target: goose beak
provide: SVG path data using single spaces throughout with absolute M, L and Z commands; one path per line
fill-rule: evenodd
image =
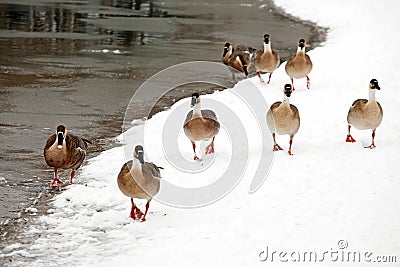
M 194 96 L 193 95 L 191 102 L 191 107 L 194 107 L 195 103 L 196 105 L 197 100 L 198 99 Z
M 377 83 L 374 85 L 376 89 L 380 90 L 380 87 Z
M 58 142 L 58 146 L 57 146 L 60 150 L 63 146 L 63 144 L 64 136 L 62 132 L 59 132 L 58 135 L 58 139 L 57 137 Z
M 142 164 L 146 163 L 144 161 L 143 151 L 139 150 L 141 151 L 138 151 L 138 160 L 139 160 L 141 164 Z

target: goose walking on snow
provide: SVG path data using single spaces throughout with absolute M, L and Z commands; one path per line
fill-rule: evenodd
M 298 132 L 300 125 L 300 118 L 298 110 L 294 105 L 290 104 L 290 98 L 292 90 L 290 83 L 284 86 L 284 97 L 282 102 L 277 102 L 273 103 L 267 113 L 267 124 L 272 134 L 273 140 L 274 142 L 273 151 L 283 150 L 277 143 L 275 138 L 275 134 L 283 135 L 288 134 L 290 137 L 288 154 L 293 156 L 291 149 L 294 135 Z
M 191 106 L 194 109 L 188 113 L 185 120 L 183 127 L 186 135 L 189 139 L 191 141 L 194 154 L 194 160 L 200 160 L 196 154 L 196 146 L 195 142 L 207 139 L 212 139 L 211 143 L 206 148 L 206 154 L 214 153 L 214 140 L 220 129 L 220 125 L 217 118 L 215 113 L 211 110 L 207 109 L 202 110 L 201 107 L 200 97 L 198 93 L 195 93 L 192 95 Z
M 222 62 L 226 65 L 228 65 L 231 72 L 234 83 L 237 83 L 236 75 L 243 74 L 247 77 L 248 76 L 248 72 L 250 68 L 252 55 L 255 49 L 245 45 L 233 45 L 229 43 L 224 44 L 224 49 L 222 57 Z
M 59 168 L 66 169 L 72 169 L 69 184 L 72 184 L 72 180 L 75 175 L 75 171 L 80 167 L 84 160 L 87 152 L 87 145 L 90 141 L 69 133 L 67 135 L 67 131 L 64 125 L 59 125 L 57 128 L 56 133 L 49 137 L 44 148 L 44 157 L 46 162 L 49 166 L 54 168 L 54 178 L 51 184 L 51 187 L 58 187 L 64 184 L 57 176 L 57 172 Z
M 272 74 L 278 67 L 280 62 L 280 58 L 278 54 L 274 51 L 273 51 L 271 47 L 270 37 L 267 33 L 263 37 L 263 49 L 258 51 L 255 56 L 254 60 L 254 64 L 257 76 L 259 77 L 260 81 L 260 82 L 264 82 L 263 78 L 261 76 L 261 72 L 266 72 L 270 73 L 269 78 L 267 83 L 269 85 Z
M 293 90 L 295 90 L 294 86 L 293 79 L 300 79 L 306 77 L 307 79 L 307 87 L 309 90 L 310 86 L 310 79 L 308 75 L 311 71 L 313 66 L 312 62 L 310 58 L 305 52 L 306 42 L 304 39 L 300 39 L 298 43 L 297 53 L 288 60 L 285 67 L 285 70 L 287 74 L 291 79 Z
M 372 130 L 372 142 L 370 146 L 366 146 L 365 148 L 370 148 L 372 149 L 376 147 L 374 141 L 376 129 L 381 123 L 383 116 L 383 111 L 380 103 L 375 100 L 375 94 L 376 90 L 380 90 L 380 87 L 376 79 L 371 79 L 369 86 L 369 100 L 365 99 L 359 99 L 355 100 L 349 110 L 347 118 L 348 124 L 348 134 L 345 142 L 355 142 L 355 139 L 351 136 L 350 131 L 352 125 L 357 129 L 361 130 L 370 129 Z
M 131 198 L 131 202 L 132 206 L 130 215 L 131 219 L 145 221 L 151 199 L 159 192 L 160 186 L 160 181 L 161 177 L 160 172 L 161 167 L 156 166 L 153 162 L 144 162 L 144 150 L 141 145 L 137 145 L 134 150 L 133 160 L 129 161 L 123 165 L 117 179 L 118 186 L 122 193 Z M 143 199 L 147 200 L 145 213 L 143 214 L 135 204 L 133 198 Z

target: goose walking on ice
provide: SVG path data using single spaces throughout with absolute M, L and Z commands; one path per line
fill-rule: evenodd
M 156 166 L 153 162 L 144 162 L 144 151 L 143 146 L 137 145 L 134 150 L 133 160 L 129 161 L 123 165 L 117 179 L 118 186 L 123 194 L 131 198 L 131 202 L 132 206 L 130 215 L 131 219 L 145 221 L 147 213 L 149 209 L 150 202 L 155 195 L 159 192 L 160 186 L 160 181 L 161 177 L 160 172 L 161 167 Z M 135 204 L 132 198 L 145 199 L 147 200 L 145 213 L 143 214 Z
M 285 70 L 287 74 L 291 79 L 293 90 L 295 90 L 294 86 L 293 79 L 300 79 L 306 77 L 307 79 L 307 87 L 309 90 L 310 86 L 310 79 L 308 75 L 311 71 L 313 66 L 312 62 L 310 58 L 305 52 L 306 42 L 304 39 L 300 39 L 298 43 L 298 46 L 296 54 L 289 59 L 285 67 Z
M 49 166 L 54 168 L 54 178 L 51 184 L 51 187 L 58 187 L 64 184 L 57 176 L 57 172 L 59 168 L 66 169 L 71 169 L 70 181 L 69 184 L 72 184 L 72 180 L 75 175 L 75 171 L 80 167 L 84 160 L 87 152 L 87 145 L 90 141 L 69 133 L 67 135 L 67 131 L 64 125 L 59 125 L 56 130 L 56 133 L 49 137 L 44 148 L 44 157 L 46 162 Z
M 354 101 L 348 112 L 347 120 L 348 122 L 348 134 L 345 142 L 355 142 L 355 139 L 351 136 L 350 131 L 352 125 L 357 129 L 361 130 L 370 129 L 372 130 L 372 142 L 370 146 L 364 147 L 372 149 L 376 147 L 374 141 L 376 129 L 381 123 L 383 116 L 383 111 L 380 103 L 375 100 L 375 94 L 376 90 L 380 90 L 380 87 L 376 79 L 371 79 L 369 86 L 369 100 L 365 99 L 358 99 Z
M 263 78 L 261 76 L 261 72 L 266 72 L 270 73 L 269 78 L 267 84 L 269 84 L 272 74 L 278 67 L 280 62 L 280 58 L 278 54 L 274 51 L 272 50 L 271 45 L 270 37 L 267 33 L 263 37 L 263 49 L 258 51 L 255 56 L 254 60 L 254 64 L 256 72 L 257 75 L 262 83 L 264 82 Z
M 211 143 L 206 148 L 206 154 L 214 153 L 214 140 L 219 131 L 220 127 L 216 114 L 211 110 L 207 109 L 201 110 L 201 103 L 199 93 L 195 93 L 192 95 L 191 106 L 193 109 L 187 115 L 183 125 L 184 131 L 186 135 L 189 139 L 191 141 L 194 154 L 194 160 L 200 160 L 196 154 L 196 146 L 195 142 L 207 139 L 212 139 Z
M 290 98 L 292 90 L 290 83 L 284 86 L 284 97 L 282 102 L 279 101 L 272 104 L 270 108 L 267 113 L 267 124 L 272 134 L 273 140 L 274 142 L 273 151 L 283 150 L 277 143 L 275 138 L 275 134 L 284 135 L 286 134 L 290 136 L 288 155 L 293 155 L 291 149 L 294 135 L 298 132 L 300 125 L 300 118 L 298 109 L 294 105 L 290 104 Z

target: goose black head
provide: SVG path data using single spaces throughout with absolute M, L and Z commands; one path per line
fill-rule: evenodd
M 292 86 L 289 84 L 285 84 L 284 89 L 284 94 L 288 97 L 290 97 L 292 92 Z
M 199 95 L 198 93 L 194 93 L 192 94 L 191 107 L 194 107 L 195 104 L 199 102 Z
M 225 43 L 222 57 L 226 57 L 225 56 L 228 52 L 231 46 L 232 45 L 228 42 L 226 43 Z
M 270 35 L 268 34 L 266 34 L 263 36 L 263 40 L 265 44 L 269 44 L 270 40 Z
M 304 39 L 300 39 L 298 43 L 299 48 L 302 50 L 305 48 L 306 42 Z
M 370 88 L 372 89 L 376 89 L 380 90 L 380 87 L 377 80 L 376 79 L 372 79 L 370 82 Z
M 64 139 L 65 139 L 66 134 L 66 130 L 65 126 L 62 125 L 58 125 L 57 128 L 57 136 L 58 148 L 62 148 Z
M 138 159 L 142 165 L 143 163 L 144 165 L 144 151 L 143 146 L 139 145 L 138 144 L 135 148 L 134 153 L 134 157 Z

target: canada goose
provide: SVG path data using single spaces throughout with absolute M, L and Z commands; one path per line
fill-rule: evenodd
M 273 151 L 283 150 L 276 142 L 275 137 L 275 133 L 281 135 L 288 134 L 290 137 L 288 154 L 293 155 L 291 151 L 293 136 L 298 132 L 300 125 L 300 118 L 298 110 L 294 105 L 290 104 L 290 97 L 292 90 L 290 83 L 284 86 L 284 97 L 282 102 L 277 102 L 273 103 L 267 113 L 267 124 L 272 134 L 273 140 L 274 142 Z
M 310 79 L 308 75 L 311 71 L 313 66 L 312 62 L 310 58 L 305 52 L 306 42 L 304 39 L 300 39 L 298 43 L 298 47 L 296 55 L 292 56 L 287 62 L 285 69 L 286 72 L 291 79 L 293 90 L 295 90 L 293 82 L 293 79 L 300 79 L 306 77 L 307 79 L 307 87 L 309 90 L 310 86 Z
M 263 37 L 263 49 L 258 51 L 255 56 L 254 60 L 254 64 L 257 76 L 260 78 L 260 82 L 264 82 L 263 78 L 261 76 L 260 72 L 266 72 L 270 73 L 269 78 L 267 83 L 269 85 L 272 74 L 278 67 L 280 62 L 280 58 L 278 54 L 274 51 L 273 51 L 271 47 L 270 37 L 267 33 Z
M 372 149 L 376 147 L 374 143 L 375 133 L 376 129 L 381 123 L 383 116 L 383 111 L 380 103 L 375 100 L 375 89 L 380 90 L 380 87 L 376 79 L 371 79 L 369 86 L 369 100 L 365 99 L 358 99 L 354 101 L 348 112 L 347 120 L 348 122 L 348 134 L 345 142 L 355 142 L 355 139 L 351 136 L 350 131 L 352 125 L 359 130 L 372 129 L 372 142 L 370 146 L 364 147 Z
M 56 130 L 56 134 L 51 135 L 48 139 L 44 148 L 44 157 L 46 162 L 49 166 L 54 168 L 54 178 L 51 184 L 51 187 L 58 187 L 63 185 L 62 181 L 58 179 L 57 172 L 58 168 L 67 169 L 72 169 L 69 184 L 72 184 L 72 180 L 75 175 L 75 170 L 79 168 L 83 162 L 85 158 L 87 151 L 87 145 L 90 141 L 69 133 L 67 135 L 67 131 L 64 125 L 59 125 Z
M 132 206 L 130 215 L 131 219 L 145 221 L 151 199 L 159 192 L 160 186 L 160 181 L 161 177 L 160 172 L 161 167 L 157 167 L 153 162 L 144 162 L 144 151 L 143 146 L 137 145 L 134 150 L 133 160 L 129 161 L 123 165 L 117 179 L 118 186 L 122 193 L 131 198 L 131 202 Z M 134 203 L 133 198 L 143 199 L 147 200 L 145 213 L 143 214 L 140 210 Z
M 212 139 L 211 143 L 206 148 L 206 154 L 214 153 L 214 140 L 220 129 L 220 125 L 217 118 L 215 113 L 211 110 L 206 109 L 202 110 L 201 107 L 200 97 L 198 93 L 195 93 L 192 95 L 191 106 L 193 109 L 187 115 L 183 125 L 184 131 L 186 135 L 189 139 L 191 141 L 194 153 L 194 160 L 200 160 L 196 154 L 196 146 L 194 142 L 207 139 Z

